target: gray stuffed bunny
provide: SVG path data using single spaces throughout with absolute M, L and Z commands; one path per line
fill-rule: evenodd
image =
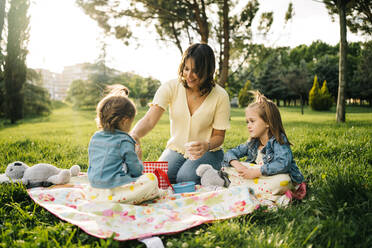
M 28 188 L 43 186 L 45 187 L 54 184 L 65 184 L 69 182 L 71 176 L 77 176 L 80 171 L 80 165 L 74 165 L 69 169 L 60 169 L 50 164 L 40 163 L 41 164 L 36 164 L 30 167 L 25 163 L 18 161 L 12 163 L 8 164 L 5 173 L 9 180 L 8 181 L 16 182 L 20 182 L 24 184 Z
M 210 164 L 202 164 L 196 169 L 196 174 L 201 177 L 201 185 L 203 186 L 210 187 L 208 186 L 228 187 L 230 183 L 230 181 L 226 173 L 224 172 L 215 170 Z

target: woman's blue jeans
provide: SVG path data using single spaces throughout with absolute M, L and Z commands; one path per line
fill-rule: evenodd
M 196 170 L 200 164 L 208 164 L 212 165 L 214 169 L 219 170 L 221 167 L 221 163 L 223 159 L 224 154 L 222 149 L 217 151 L 211 152 L 207 152 L 200 158 L 196 160 L 191 160 L 187 159 L 181 154 L 177 152 L 170 149 L 166 149 L 162 154 L 159 159 L 159 161 L 168 161 L 168 176 L 171 183 L 176 183 L 188 181 L 192 181 L 196 183 L 196 184 L 200 184 L 200 177 L 196 175 Z

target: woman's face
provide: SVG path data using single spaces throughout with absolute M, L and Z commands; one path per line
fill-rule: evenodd
M 183 71 L 183 76 L 185 79 L 187 83 L 187 86 L 192 89 L 199 89 L 200 83 L 201 83 L 200 80 L 195 72 L 195 64 L 193 59 L 191 58 L 190 58 L 185 61 L 185 65 Z

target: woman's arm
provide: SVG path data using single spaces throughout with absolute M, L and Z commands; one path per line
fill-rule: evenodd
M 147 133 L 153 129 L 160 119 L 163 113 L 164 113 L 164 109 L 156 105 L 154 105 L 150 107 L 150 108 L 147 112 L 144 117 L 137 122 L 135 126 L 130 133 L 131 136 L 139 143 L 140 138 L 144 137 Z

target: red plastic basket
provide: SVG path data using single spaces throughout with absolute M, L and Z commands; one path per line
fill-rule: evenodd
M 166 161 L 146 161 L 148 162 L 143 162 L 144 166 L 144 173 L 153 173 L 157 176 L 158 180 L 158 184 L 159 188 L 163 189 L 167 189 L 170 185 L 170 184 L 169 180 L 167 176 L 168 166 L 168 162 Z

